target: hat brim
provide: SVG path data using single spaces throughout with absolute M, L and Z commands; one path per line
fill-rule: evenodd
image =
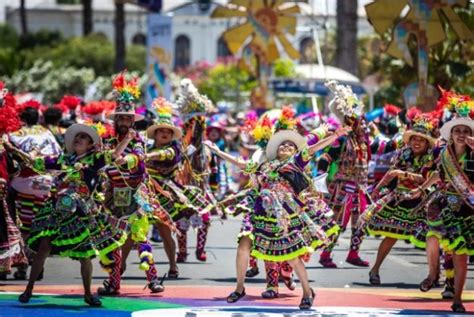
M 75 136 L 79 133 L 85 133 L 90 136 L 92 140 L 94 145 L 99 144 L 100 142 L 100 138 L 98 134 L 95 129 L 86 125 L 82 124 L 73 124 L 66 130 L 64 138 L 67 153 L 71 153 L 74 152 L 74 140 Z
M 266 147 L 266 157 L 270 160 L 276 159 L 277 155 L 278 148 L 280 144 L 286 141 L 291 141 L 297 146 L 297 150 L 300 151 L 305 147 L 306 143 L 306 139 L 300 134 L 294 131 L 290 130 L 281 130 L 283 131 L 276 132 L 270 139 Z
M 123 115 L 130 116 L 134 116 L 134 121 L 139 121 L 144 119 L 145 117 L 142 115 L 136 113 L 126 112 L 114 112 L 116 113 L 112 113 L 108 115 L 107 114 L 107 119 L 112 120 L 114 120 L 116 115 Z
M 151 126 L 146 130 L 147 136 L 148 138 L 153 139 L 154 139 L 156 131 L 156 130 L 161 128 L 168 129 L 173 131 L 173 140 L 177 140 L 181 138 L 182 136 L 182 130 L 174 126 L 166 124 L 156 124 Z
M 403 142 L 406 144 L 408 144 L 412 136 L 417 136 L 421 137 L 425 139 L 429 142 L 430 146 L 433 147 L 435 145 L 436 139 L 423 133 L 411 130 L 408 130 L 404 132 L 403 137 Z
M 471 130 L 471 132 L 474 132 L 474 120 L 473 120 L 469 118 L 461 117 L 463 118 L 455 118 L 443 124 L 443 125 L 440 130 L 440 132 L 441 136 L 444 140 L 449 141 L 451 134 L 452 129 L 456 126 L 461 125 L 468 126 Z

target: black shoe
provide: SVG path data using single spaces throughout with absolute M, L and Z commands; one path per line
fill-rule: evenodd
M 99 287 L 97 291 L 99 295 L 104 296 L 113 296 L 118 295 L 120 294 L 119 289 L 117 289 L 110 285 L 110 283 L 108 280 L 104 280 L 103 285 L 103 287 Z
M 250 278 L 253 277 L 254 277 L 259 274 L 259 268 L 257 267 L 252 267 L 246 271 L 246 277 Z
M 31 297 L 32 297 L 32 293 L 28 292 L 24 291 L 26 292 L 24 292 L 20 295 L 18 299 L 19 301 L 19 302 L 23 303 L 27 303 L 29 302 Z
M 466 311 L 465 307 L 461 304 L 463 303 L 453 303 L 451 307 L 452 311 L 458 313 L 465 313 Z
M 7 274 L 6 273 L 2 273 L 1 275 L 0 273 L 0 280 L 5 281 L 7 280 Z
M 308 310 L 312 307 L 315 297 L 315 293 L 313 289 L 311 289 L 311 293 L 313 294 L 309 297 L 304 297 L 302 298 L 299 306 L 300 310 Z
M 245 287 L 241 293 L 239 293 L 235 291 L 230 294 L 227 298 L 227 303 L 234 303 L 238 301 L 246 295 L 245 291 Z
M 102 303 L 98 297 L 91 296 L 87 297 L 85 295 L 84 300 L 84 302 L 88 304 L 89 306 L 94 307 L 101 307 L 102 305 Z

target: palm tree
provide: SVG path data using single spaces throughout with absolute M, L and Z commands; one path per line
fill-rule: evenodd
M 125 66 L 125 57 L 126 53 L 125 46 L 126 45 L 125 40 L 125 19 L 124 0 L 115 0 L 115 63 L 114 68 L 116 72 L 123 70 Z
M 336 66 L 356 75 L 358 74 L 357 45 L 357 23 L 358 17 L 357 13 L 358 5 L 358 0 L 337 0 L 337 12 L 336 21 L 337 25 L 336 56 Z
M 27 17 L 25 4 L 25 0 L 20 0 L 20 14 L 21 28 L 21 32 L 22 34 L 26 34 L 28 32 L 27 25 Z
M 83 35 L 85 36 L 89 34 L 93 31 L 93 15 L 92 4 L 92 0 L 82 0 L 83 10 Z

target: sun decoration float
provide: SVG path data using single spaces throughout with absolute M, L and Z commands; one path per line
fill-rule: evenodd
M 287 34 L 295 35 L 296 31 L 297 19 L 295 15 L 300 12 L 299 6 L 290 1 L 280 0 L 230 0 L 227 6 L 216 7 L 211 16 L 213 18 L 246 18 L 245 22 L 231 28 L 224 32 L 223 37 L 231 53 L 236 54 L 243 45 L 248 43 L 254 53 L 260 57 L 266 59 L 259 62 L 271 63 L 280 57 L 280 53 L 277 45 L 277 41 L 291 59 L 299 59 L 299 52 L 295 49 L 287 38 Z

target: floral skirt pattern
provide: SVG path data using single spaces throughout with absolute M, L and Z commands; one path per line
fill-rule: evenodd
M 31 232 L 28 242 L 30 248 L 37 252 L 41 238 L 47 237 L 51 239 L 51 253 L 75 259 L 86 258 L 97 256 L 105 259 L 107 254 L 123 245 L 127 238 L 125 231 L 113 226 L 105 220 L 98 211 L 98 207 L 93 200 L 82 197 L 78 194 L 69 192 L 65 194 L 58 195 L 57 199 L 51 199 L 47 201 L 46 205 L 36 216 L 32 224 Z

